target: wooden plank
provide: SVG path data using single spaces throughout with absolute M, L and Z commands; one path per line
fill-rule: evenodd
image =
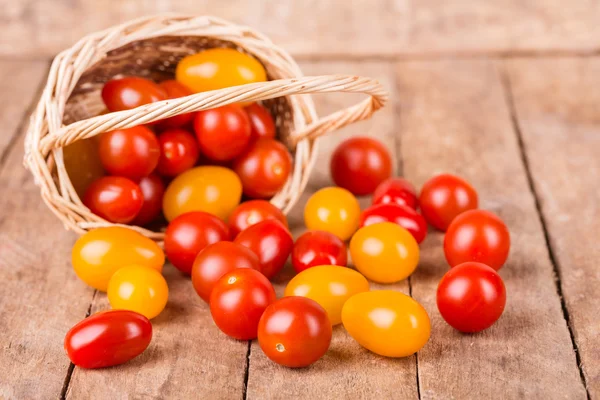
M 336 326 L 334 330 L 331 348 L 320 361 L 305 369 L 294 370 L 279 366 L 266 358 L 256 341 L 252 342 L 247 390 L 248 399 L 286 399 L 345 398 L 349 399 L 368 398 L 417 398 L 415 357 L 394 360 L 380 357 L 360 347 L 345 331 L 342 326 Z M 290 224 L 296 237 L 305 230 L 302 214 L 305 202 L 314 191 L 332 184 L 329 174 L 329 161 L 331 153 L 338 143 L 351 136 L 364 135 L 378 137 L 391 149 L 395 149 L 395 114 L 393 104 L 379 113 L 371 120 L 354 125 L 321 140 L 318 159 L 308 187 L 302 198 L 289 216 Z M 337 62 L 333 63 L 302 63 L 303 71 L 308 74 L 349 73 L 376 77 L 388 88 L 393 89 L 393 71 L 388 63 L 367 63 Z M 327 94 L 314 97 L 320 114 L 324 115 L 359 101 L 362 97 L 356 96 Z M 281 296 L 287 282 L 294 274 L 289 264 L 275 282 L 276 292 Z M 408 283 L 404 281 L 397 284 L 384 286 L 387 289 L 393 289 L 408 293 Z M 369 204 L 368 197 L 361 200 L 362 208 Z M 371 284 L 372 289 L 382 289 L 383 285 Z
M 597 115 L 600 108 L 600 92 L 592 89 L 600 85 L 600 58 L 586 58 L 582 59 L 537 60 L 517 60 L 509 62 L 507 70 L 526 156 L 530 169 L 559 274 L 562 292 L 591 398 L 600 398 L 600 318 L 596 301 L 600 284 L 600 248 L 597 241 L 600 236 L 600 120 Z
M 586 394 L 580 378 L 571 342 L 554 281 L 553 270 L 533 196 L 529 189 L 516 135 L 513 129 L 499 74 L 493 61 L 459 61 L 419 62 L 400 63 L 396 69 L 402 110 L 400 125 L 405 176 L 419 186 L 433 174 L 445 171 L 463 176 L 478 189 L 481 207 L 497 213 L 507 224 L 511 232 L 512 246 L 508 263 L 500 272 L 506 285 L 508 301 L 504 314 L 496 325 L 481 333 L 472 335 L 460 334 L 444 322 L 436 308 L 436 286 L 448 267 L 443 254 L 441 233 L 432 234 L 424 241 L 420 266 L 412 280 L 412 294 L 429 311 L 432 321 L 432 339 L 417 356 L 421 398 L 572 398 L 585 399 Z

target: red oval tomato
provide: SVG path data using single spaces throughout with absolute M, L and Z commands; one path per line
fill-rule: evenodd
M 237 268 L 250 268 L 260 270 L 260 263 L 258 257 L 253 251 L 246 247 L 235 243 L 223 241 L 209 245 L 198 254 L 193 264 L 191 275 L 193 285 L 197 293 L 204 301 L 209 302 L 212 290 L 218 280 L 225 274 Z
M 260 270 L 266 277 L 270 279 L 276 275 L 283 267 L 291 251 L 293 244 L 293 240 L 291 235 L 285 226 L 280 222 L 276 220 L 265 220 L 249 227 L 240 233 L 237 237 L 234 242 L 249 248 L 258 256 L 261 265 Z
M 289 296 L 276 301 L 267 308 L 261 318 L 258 328 L 258 340 L 261 348 L 267 357 L 278 364 L 293 368 L 297 368 L 309 366 L 321 358 L 329 348 L 332 336 L 332 328 L 326 311 L 315 301 L 305 297 Z
M 240 155 L 247 147 L 250 141 L 251 135 L 251 127 L 249 118 L 244 109 L 237 105 L 227 105 L 218 108 L 206 110 L 198 112 L 194 120 L 194 127 L 201 151 L 207 157 L 212 160 L 219 161 L 225 161 L 230 160 Z
M 426 220 L 430 224 L 438 230 L 445 231 L 455 217 L 464 212 L 478 207 L 478 199 L 477 192 L 470 184 L 460 177 L 449 174 L 442 174 L 432 178 L 425 183 L 421 190 L 419 201 L 422 213 Z
M 242 181 L 243 191 L 245 195 L 253 198 L 270 198 L 283 188 L 290 174 L 292 166 L 292 159 L 290 154 L 286 147 L 281 143 L 272 139 L 259 139 L 252 144 L 243 154 L 234 160 L 233 168 Z
M 279 208 L 265 200 L 251 200 L 240 204 L 232 213 L 229 218 L 229 225 L 232 237 L 236 237 L 240 232 L 257 223 L 266 220 L 279 220 L 287 229 L 288 227 L 287 219 Z
M 107 176 L 98 179 L 91 184 L 86 191 L 82 200 L 85 206 L 89 208 L 93 213 L 113 223 L 130 223 L 138 214 L 143 206 L 143 194 L 139 186 L 134 182 L 127 178 L 115 176 Z
M 71 362 L 80 368 L 102 368 L 122 364 L 140 355 L 150 344 L 152 337 L 152 325 L 146 317 L 135 312 L 126 310 L 109 310 L 92 315 L 73 326 L 65 336 L 64 347 Z
M 414 186 L 404 178 L 390 178 L 378 185 L 373 194 L 373 199 L 372 204 L 395 204 L 404 205 L 416 210 L 418 207 L 418 200 Z
M 299 273 L 311 267 L 325 265 L 332 265 L 347 266 L 347 248 L 343 241 L 331 233 L 323 231 L 308 231 L 298 238 L 294 244 L 292 252 L 292 264 L 296 272 Z
M 157 167 L 157 172 L 164 176 L 171 177 L 178 175 L 194 166 L 198 160 L 200 154 L 198 145 L 195 137 L 190 133 L 182 129 L 169 129 L 160 134 L 158 138 L 160 149 L 160 156 Z
M 164 247 L 166 256 L 173 265 L 181 271 L 187 274 L 191 273 L 193 264 L 198 253 L 211 244 L 222 241 L 226 241 L 230 239 L 229 230 L 226 224 L 215 216 L 207 213 L 206 212 L 188 212 L 177 217 L 170 222 L 165 233 Z
M 211 314 L 215 323 L 223 333 L 238 340 L 251 340 L 256 338 L 260 318 L 267 307 L 276 300 L 274 288 L 266 277 L 254 269 L 244 268 L 234 270 L 222 276 L 215 284 L 210 297 L 210 306 Z
M 437 294 L 437 305 L 441 315 L 449 325 L 462 332 L 478 332 L 488 328 L 496 322 L 502 314 L 506 303 L 506 293 L 504 284 L 501 278 L 495 270 L 484 264 L 476 262 L 466 262 L 455 267 L 446 273 L 438 285 Z
M 167 96 L 163 89 L 153 82 L 144 78 L 131 76 L 122 78 L 110 80 L 104 86 L 101 93 L 104 103 L 109 111 L 113 112 L 126 110 L 135 108 L 142 105 L 167 99 Z
M 175 80 L 168 80 L 160 83 L 158 85 L 166 94 L 166 99 L 174 99 L 187 96 L 194 93 L 187 87 L 181 83 Z M 191 122 L 194 116 L 194 113 L 185 113 L 161 120 L 158 124 L 160 128 L 179 128 Z
M 165 187 L 160 177 L 156 174 L 152 174 L 147 177 L 142 178 L 138 184 L 141 190 L 143 199 L 143 204 L 141 209 L 133 221 L 133 224 L 141 226 L 145 225 L 153 221 L 161 214 L 162 208 L 162 201 Z
M 276 133 L 276 127 L 273 118 L 267 109 L 263 106 L 257 103 L 252 103 L 244 108 L 249 117 L 251 125 L 251 136 L 253 140 L 261 138 L 275 139 Z
M 392 164 L 390 155 L 386 147 L 380 141 L 366 137 L 355 137 L 342 142 L 333 153 L 330 166 L 332 178 L 336 185 L 346 189 L 356 195 L 366 195 L 372 193 L 380 183 L 391 176 L 392 172 Z
M 391 222 L 401 226 L 409 231 L 418 243 L 421 243 L 425 238 L 427 234 L 427 224 L 424 218 L 413 209 L 407 206 L 391 203 L 386 204 L 377 204 L 370 207 L 363 211 L 361 215 L 360 227 L 366 226 L 382 222 Z

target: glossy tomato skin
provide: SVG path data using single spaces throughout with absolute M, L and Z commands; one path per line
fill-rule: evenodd
M 168 298 L 168 286 L 165 279 L 159 271 L 145 266 L 137 265 L 130 265 L 120 269 L 114 273 L 109 282 L 107 292 L 107 297 L 113 309 L 124 309 L 136 312 L 143 315 L 149 319 L 156 317 L 165 308 Z
M 89 208 L 91 212 L 105 219 L 110 222 L 126 224 L 134 220 L 143 207 L 143 194 L 139 186 L 134 182 L 127 178 L 114 176 L 107 176 L 98 179 L 91 184 L 86 191 L 82 200 L 85 206 Z
M 360 206 L 354 195 L 345 189 L 337 187 L 328 187 L 320 190 L 313 194 L 306 203 L 304 211 L 304 219 L 306 227 L 310 230 L 319 230 L 329 232 L 335 235 L 339 238 L 344 241 L 350 238 L 359 226 Z
M 360 345 L 377 354 L 388 357 L 404 357 L 412 355 L 421 349 L 427 342 L 430 336 L 431 328 L 429 316 L 426 311 L 420 304 L 410 297 L 398 292 L 390 290 L 375 291 L 359 293 L 350 298 L 344 305 L 342 311 L 342 321 L 346 330 Z
M 328 265 L 347 266 L 347 249 L 345 243 L 335 235 L 331 233 L 323 231 L 308 231 L 298 238 L 294 244 L 292 252 L 292 264 L 296 272 L 299 273 L 311 267 L 322 265 Z
M 283 267 L 293 247 L 293 240 L 291 235 L 287 228 L 280 222 L 276 220 L 265 220 L 249 227 L 240 233 L 236 238 L 234 242 L 250 249 L 258 256 L 260 263 L 260 271 L 269 279 L 273 278 Z
M 498 271 L 507 260 L 510 248 L 510 233 L 503 221 L 493 213 L 483 210 L 469 210 L 456 217 L 450 225 L 444 238 L 444 251 L 446 259 L 451 267 L 470 261 L 481 262 Z
M 441 315 L 448 324 L 461 332 L 472 333 L 487 329 L 497 321 L 503 313 L 506 302 L 506 292 L 504 284 L 501 278 L 495 270 L 484 264 L 476 262 L 467 262 L 456 266 L 446 273 L 438 285 L 437 294 L 437 305 Z
M 309 298 L 301 297 L 285 297 L 275 302 L 268 307 L 261 318 L 258 329 L 258 340 L 261 348 L 267 357 L 278 364 L 292 368 L 300 368 L 309 366 L 320 359 L 328 350 L 331 342 L 332 334 L 331 324 L 324 309 L 317 303 Z
M 344 304 L 349 298 L 358 293 L 369 291 L 369 284 L 366 278 L 356 271 L 349 268 L 342 268 L 332 265 L 322 265 L 313 267 L 302 272 L 295 276 L 287 285 L 285 291 L 285 296 L 298 296 L 310 298 L 315 301 L 325 309 L 332 325 L 336 325 L 342 322 L 341 317 L 342 308 Z
M 142 105 L 164 100 L 167 98 L 165 91 L 152 81 L 144 78 L 130 76 L 122 78 L 110 80 L 104 86 L 101 93 L 104 103 L 109 111 L 113 112 L 126 110 L 138 107 Z
M 141 314 L 125 310 L 110 310 L 97 313 L 81 321 L 71 328 L 65 337 L 64 347 L 71 362 L 81 368 L 91 369 L 108 367 L 122 364 L 140 355 L 150 344 L 152 337 L 152 326 L 149 320 Z
M 233 104 L 207 110 L 199 111 L 194 118 L 194 127 L 201 151 L 208 158 L 215 161 L 228 161 L 240 155 L 249 146 L 251 135 L 251 127 L 249 118 L 244 109 L 237 105 Z
M 378 185 L 373 194 L 372 204 L 393 204 L 404 205 L 416 210 L 418 207 L 418 200 L 416 191 L 413 185 L 404 178 L 397 177 L 395 178 L 390 178 L 384 181 L 379 185 Z
M 217 242 L 230 240 L 230 235 L 229 230 L 226 224 L 221 220 L 213 215 L 203 212 L 190 212 L 181 215 L 171 221 L 167 227 L 165 234 L 164 247 L 166 255 L 170 262 L 183 273 L 190 275 L 195 258 L 198 254 L 209 245 Z
M 195 166 L 199 158 L 200 154 L 199 148 L 196 139 L 192 134 L 185 130 L 176 128 L 166 130 L 159 135 L 158 139 L 160 150 L 160 155 L 156 170 L 161 176 L 172 177 L 178 175 Z
M 125 177 L 137 182 L 142 178 L 148 175 L 155 169 L 158 164 L 160 156 L 160 148 L 159 143 L 155 135 L 150 129 L 145 126 L 137 126 L 129 129 L 123 129 L 107 132 L 100 136 L 99 147 L 99 152 L 101 161 L 106 171 L 110 174 Z
M 362 212 L 360 222 L 360 227 L 371 225 L 383 222 L 392 222 L 408 230 L 419 244 L 425 239 L 427 232 L 427 224 L 424 218 L 413 209 L 407 206 L 389 203 L 387 204 L 377 204 L 370 207 Z
M 290 175 L 292 167 L 292 158 L 288 150 L 281 142 L 271 139 L 260 139 L 253 142 L 239 157 L 234 160 L 233 168 L 240 178 L 242 182 L 244 195 L 253 198 L 270 198 L 282 189 Z
M 240 232 L 257 223 L 266 220 L 277 220 L 283 224 L 288 229 L 288 224 L 287 219 L 283 213 L 279 208 L 267 201 L 263 200 L 251 200 L 241 203 L 231 214 L 228 221 L 232 237 L 236 237 Z
M 72 250 L 72 263 L 74 270 L 79 278 L 90 286 L 101 291 L 106 291 L 110 279 L 117 270 L 128 265 L 143 265 L 161 272 L 165 261 L 165 257 L 163 251 L 155 242 L 135 231 L 122 227 L 114 226 L 91 230 L 80 237 L 75 243 Z
M 209 245 L 198 254 L 194 261 L 191 274 L 193 286 L 197 293 L 205 302 L 209 302 L 211 293 L 217 281 L 225 274 L 239 268 L 248 268 L 260 270 L 260 263 L 258 257 L 253 251 L 246 247 L 235 243 L 223 241 Z
M 332 156 L 330 165 L 332 178 L 336 185 L 346 189 L 356 195 L 366 195 L 372 193 L 380 183 L 391 176 L 392 172 L 392 164 L 389 152 L 385 146 L 377 140 L 366 137 L 354 137 L 346 140 L 337 147 Z
M 152 174 L 141 179 L 138 185 L 142 193 L 143 199 L 143 204 L 141 209 L 135 218 L 133 224 L 141 226 L 145 225 L 153 221 L 161 214 L 162 208 L 162 202 L 165 189 L 164 184 L 159 176 L 155 174 Z
M 194 93 L 194 92 L 176 80 L 167 80 L 157 84 L 166 94 L 166 99 L 174 99 L 188 96 Z M 194 116 L 194 113 L 184 113 L 186 114 L 181 114 L 159 121 L 158 125 L 160 129 L 176 128 L 180 128 L 191 122 Z
M 257 336 L 259 321 L 266 308 L 276 300 L 274 288 L 267 278 L 258 271 L 247 268 L 240 268 L 225 274 L 215 284 L 210 297 L 210 306 L 211 314 L 215 323 L 223 333 L 231 337 L 240 340 L 254 340 Z
M 276 127 L 273 118 L 268 110 L 263 106 L 257 103 L 252 103 L 244 108 L 250 118 L 251 128 L 251 134 L 252 140 L 261 139 L 259 138 L 275 139 L 276 133 Z
M 467 182 L 463 179 L 457 176 L 449 174 L 442 174 L 434 177 L 427 181 L 422 187 L 419 199 L 421 211 L 427 222 L 437 229 L 445 232 L 453 219 L 461 213 L 478 207 L 478 195 L 474 188 Z

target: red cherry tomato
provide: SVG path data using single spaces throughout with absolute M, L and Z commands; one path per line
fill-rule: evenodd
M 450 225 L 444 238 L 444 251 L 446 259 L 451 267 L 469 261 L 481 262 L 496 270 L 500 269 L 504 264 L 508 256 L 510 248 L 510 235 L 508 229 L 502 220 L 491 212 L 483 210 L 469 210 L 456 217 Z
M 66 335 L 64 343 L 64 347 L 71 362 L 80 368 L 102 368 L 122 364 L 140 355 L 150 344 L 152 337 L 152 326 L 149 320 L 142 315 L 132 311 L 124 310 L 110 310 L 95 314 L 83 320 L 72 327 Z
M 110 80 L 104 86 L 102 90 L 102 98 L 108 110 L 112 112 L 132 109 L 142 105 L 167 99 L 165 91 L 156 84 L 148 79 L 137 77 L 125 77 L 123 78 Z
M 171 221 L 166 229 L 164 245 L 165 253 L 170 262 L 181 271 L 187 274 L 191 273 L 193 264 L 196 257 L 204 248 L 213 243 L 221 241 L 226 241 L 230 239 L 229 230 L 226 224 L 215 216 L 204 212 L 189 212 L 181 215 Z
M 249 248 L 258 256 L 261 265 L 260 270 L 266 277 L 270 279 L 276 275 L 284 266 L 293 246 L 293 240 L 291 235 L 285 226 L 280 222 L 276 220 L 265 220 L 249 227 L 238 235 L 234 242 Z
M 234 160 L 233 168 L 242 181 L 243 191 L 246 196 L 254 198 L 269 198 L 276 194 L 285 184 L 290 174 L 292 166 L 292 159 L 289 152 L 283 144 L 273 139 L 259 139 L 252 144 L 242 155 Z
M 158 85 L 166 94 L 166 99 L 174 99 L 187 96 L 193 94 L 191 90 L 176 80 L 168 80 L 160 83 Z M 158 126 L 161 128 L 179 128 L 191 122 L 194 116 L 194 113 L 188 113 L 175 116 L 159 121 Z
M 372 204 L 395 204 L 404 205 L 416 210 L 418 207 L 418 201 L 415 188 L 410 182 L 402 178 L 390 178 L 381 183 L 374 191 Z
M 314 300 L 304 297 L 291 296 L 282 298 L 269 306 L 261 317 L 258 329 L 258 339 L 260 347 L 268 358 L 281 365 L 293 368 L 307 367 L 317 361 L 326 353 L 329 348 L 332 336 L 332 328 L 326 311 Z
M 257 103 L 253 103 L 245 107 L 245 110 L 250 118 L 251 128 L 251 135 L 253 140 L 261 138 L 275 139 L 276 133 L 276 127 L 273 118 L 267 109 L 263 106 Z
M 251 226 L 259 222 L 266 220 L 277 220 L 284 224 L 287 229 L 288 226 L 287 219 L 283 213 L 279 208 L 265 200 L 251 200 L 240 204 L 232 213 L 229 218 L 229 226 L 232 236 L 235 237 L 242 231 Z
M 427 224 L 424 218 L 413 209 L 407 206 L 391 203 L 386 204 L 377 204 L 370 207 L 363 211 L 361 215 L 360 227 L 366 226 L 382 222 L 391 222 L 401 226 L 409 231 L 418 243 L 421 243 L 425 238 L 427 234 Z
M 274 288 L 267 278 L 256 270 L 247 268 L 240 268 L 225 274 L 215 284 L 210 297 L 210 306 L 211 314 L 215 323 L 223 333 L 238 340 L 251 340 L 256 338 L 260 318 L 267 307 L 276 300 Z
M 160 177 L 156 174 L 152 174 L 147 177 L 142 178 L 139 183 L 143 198 L 143 204 L 141 209 L 133 221 L 133 224 L 141 226 L 145 225 L 153 221 L 161 214 L 162 208 L 162 201 L 165 187 Z
M 143 194 L 139 186 L 129 179 L 123 177 L 111 176 L 107 176 L 98 179 L 91 184 L 86 191 L 83 198 L 83 203 L 87 207 L 95 214 L 113 223 L 128 223 L 134 220 L 143 207 Z
M 337 147 L 332 156 L 330 165 L 332 178 L 336 185 L 346 189 L 356 195 L 366 195 L 372 193 L 380 183 L 391 176 L 392 172 L 392 164 L 390 155 L 386 147 L 380 142 L 374 139 L 366 137 L 351 138 L 343 142 Z
M 196 138 L 190 133 L 181 129 L 171 129 L 165 131 L 159 135 L 158 140 L 160 148 L 160 156 L 157 167 L 157 172 L 163 176 L 172 177 L 178 175 L 194 166 L 198 160 L 200 154 Z
M 439 230 L 445 231 L 455 217 L 464 212 L 478 207 L 478 199 L 477 192 L 470 184 L 460 177 L 449 174 L 442 174 L 432 178 L 425 183 L 421 190 L 419 201 L 422 213 L 428 223 Z
M 292 264 L 296 272 L 299 273 L 311 267 L 325 265 L 332 265 L 347 266 L 347 248 L 343 241 L 331 233 L 323 231 L 308 231 L 298 238 L 294 244 L 292 252 Z
M 239 268 L 250 268 L 260 270 L 260 263 L 256 254 L 248 248 L 238 244 L 230 242 L 223 241 L 209 245 L 199 253 L 194 262 L 191 273 L 193 286 L 198 294 L 204 301 L 209 302 L 212 290 L 218 280 L 225 274 Z
M 251 127 L 249 118 L 244 109 L 237 105 L 229 105 L 221 107 L 198 112 L 194 120 L 194 127 L 201 151 L 207 157 L 212 160 L 219 161 L 225 161 L 230 160 L 240 155 L 247 147 L 250 141 L 251 135 Z
M 478 332 L 488 328 L 496 322 L 502 314 L 506 303 L 506 293 L 504 284 L 501 278 L 495 270 L 484 264 L 476 262 L 466 262 L 455 267 L 446 273 L 438 285 L 437 294 L 437 305 L 441 315 L 449 325 L 462 332 Z

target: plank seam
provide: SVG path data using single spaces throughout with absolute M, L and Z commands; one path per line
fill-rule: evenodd
M 245 400 L 247 399 L 247 389 L 249 378 L 250 357 L 252 344 L 252 341 L 248 341 L 248 345 L 245 362 L 244 379 L 243 386 L 242 399 Z

